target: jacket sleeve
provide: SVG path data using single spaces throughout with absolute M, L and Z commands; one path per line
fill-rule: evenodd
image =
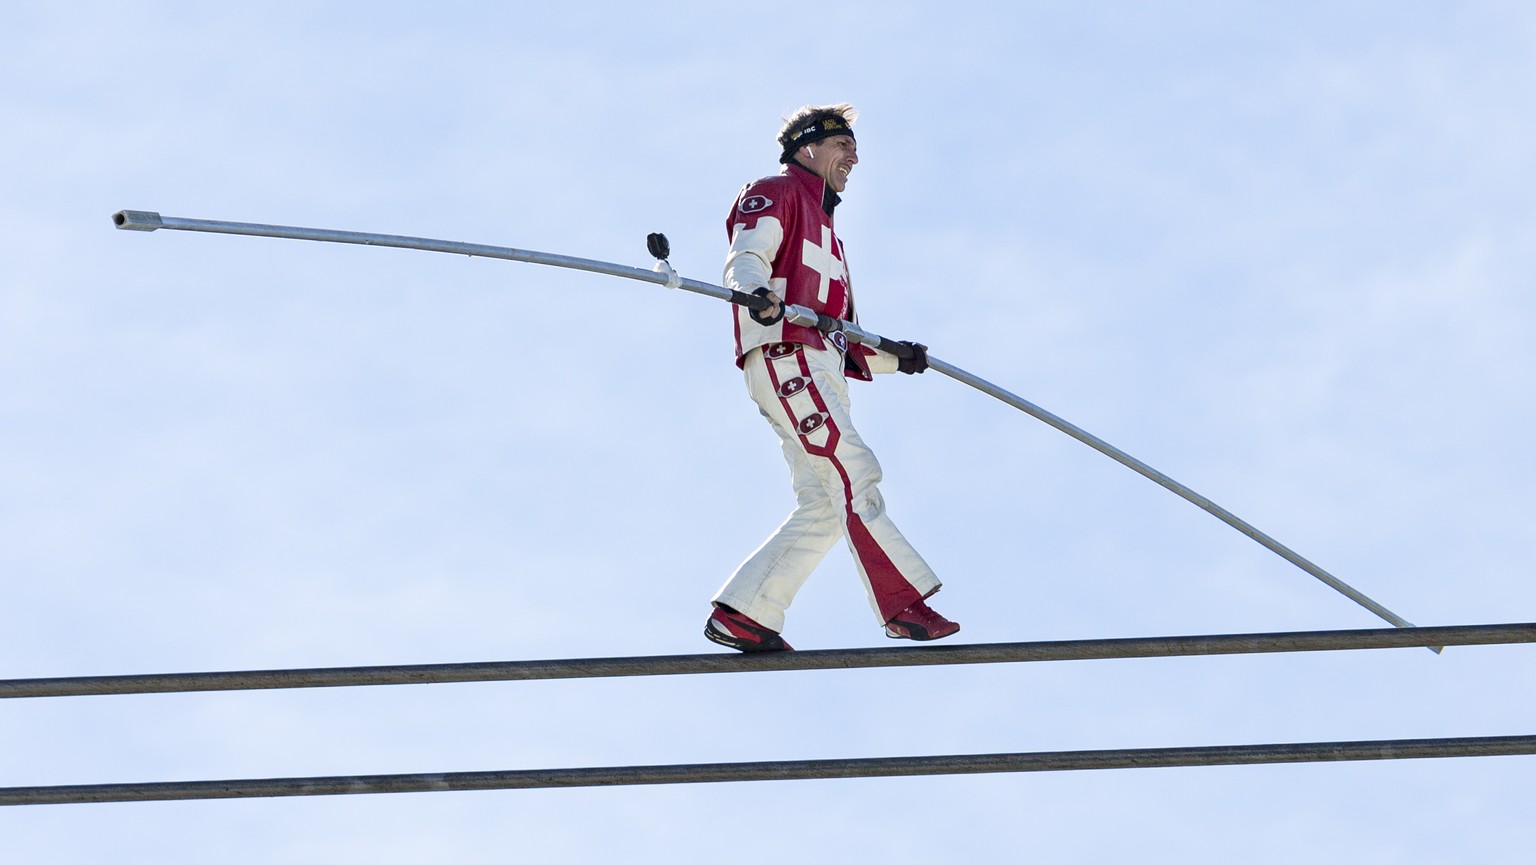
M 874 374 L 884 374 L 897 372 L 899 360 L 894 355 L 859 344 L 860 345 L 850 345 L 844 357 L 844 370 L 848 378 L 863 381 L 871 381 Z
M 770 178 L 747 184 L 739 192 L 727 224 L 730 246 L 724 266 L 723 286 L 748 293 L 759 287 L 770 287 L 775 262 L 779 255 L 785 238 L 787 211 L 785 197 Z
M 748 293 L 759 287 L 770 286 L 773 261 L 782 245 L 784 233 L 782 225 L 775 216 L 759 216 L 750 226 L 745 222 L 737 222 L 733 227 L 731 244 L 724 267 L 723 286 Z
M 890 374 L 898 371 L 899 359 L 894 355 L 884 351 L 869 349 L 863 346 L 857 347 L 866 353 L 865 358 L 866 364 L 870 372 L 876 374 Z

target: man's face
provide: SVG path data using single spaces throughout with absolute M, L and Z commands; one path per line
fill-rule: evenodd
M 801 149 L 802 164 L 824 179 L 836 193 L 844 192 L 849 174 L 858 161 L 856 141 L 849 135 L 836 135 L 806 146 Z

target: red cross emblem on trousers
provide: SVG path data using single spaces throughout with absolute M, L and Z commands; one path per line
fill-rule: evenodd
M 779 395 L 786 398 L 790 397 L 804 390 L 806 386 L 806 380 L 802 377 L 795 377 L 784 382 L 779 389 Z

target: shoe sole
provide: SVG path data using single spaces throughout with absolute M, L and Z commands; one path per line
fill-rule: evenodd
M 901 634 L 892 633 L 887 625 L 886 636 L 892 639 L 904 639 L 922 642 L 933 641 L 943 639 L 959 632 L 960 628 L 957 625 L 954 630 L 937 635 L 932 635 L 927 631 L 919 627 L 916 629 L 918 633 Z

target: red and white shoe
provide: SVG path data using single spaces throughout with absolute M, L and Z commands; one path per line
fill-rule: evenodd
M 952 635 L 960 630 L 960 626 L 928 607 L 924 601 L 919 600 L 888 621 L 885 628 L 887 636 L 894 639 L 909 639 L 917 641 L 927 641 L 940 639 Z
M 717 605 L 706 624 L 705 636 L 713 642 L 744 652 L 791 651 L 792 647 L 784 641 L 778 633 L 761 625 L 752 619 L 725 605 Z

